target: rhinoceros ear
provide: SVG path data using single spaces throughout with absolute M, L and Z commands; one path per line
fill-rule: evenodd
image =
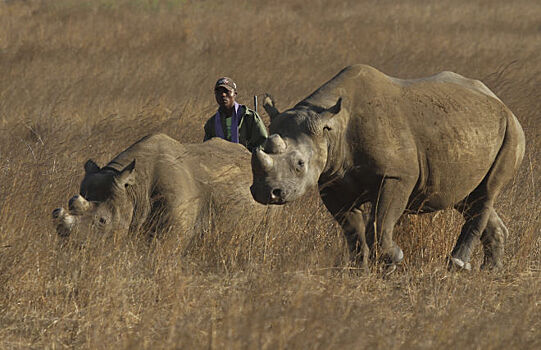
M 131 185 L 135 184 L 135 159 L 127 166 L 117 175 L 116 174 L 115 180 L 120 186 L 127 187 Z
M 85 163 L 84 167 L 86 175 L 87 174 L 91 174 L 96 173 L 100 171 L 100 167 L 92 160 L 90 159 Z
M 271 120 L 272 121 L 276 116 L 280 114 L 280 113 L 276 107 L 273 99 L 271 95 L 267 94 L 265 94 L 264 103 L 263 101 L 263 106 L 265 110 L 269 116 Z
M 321 116 L 321 124 L 320 124 L 323 130 L 331 130 L 334 128 L 333 117 L 335 116 L 341 111 L 342 97 L 340 97 L 337 101 L 335 105 L 329 108 L 320 114 Z
M 334 115 L 338 114 L 341 110 L 342 98 L 341 96 L 337 101 L 336 104 L 328 109 L 327 108 L 327 112 L 328 112 Z

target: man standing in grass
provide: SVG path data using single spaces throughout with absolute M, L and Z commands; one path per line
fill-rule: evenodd
M 244 105 L 238 104 L 235 100 L 237 93 L 236 84 L 229 77 L 222 77 L 216 82 L 214 90 L 216 100 L 219 106 L 217 113 L 206 121 L 204 128 L 205 132 L 204 141 L 214 137 L 218 137 L 236 143 L 240 143 L 251 151 L 260 147 L 265 141 L 267 137 L 267 133 L 266 128 L 258 114 Z

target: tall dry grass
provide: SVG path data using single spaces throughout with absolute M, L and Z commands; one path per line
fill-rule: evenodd
M 541 348 L 540 236 L 541 220 L 540 149 L 541 72 L 541 4 L 535 1 L 319 1 L 235 1 L 225 2 L 173 0 L 17 1 L 0 2 L 0 348 L 146 348 L 265 348 L 476 348 Z M 178 236 L 171 234 L 150 244 L 139 237 L 89 235 L 61 245 L 49 220 L 51 211 L 77 192 L 84 162 L 90 156 L 101 165 L 142 136 L 152 132 L 164 132 L 184 142 L 201 142 L 203 121 L 214 111 L 212 88 L 216 78 L 226 74 L 238 81 L 241 102 L 250 103 L 252 95 L 272 92 L 281 109 L 293 105 L 349 63 L 367 63 L 391 75 L 406 78 L 424 76 L 448 69 L 484 81 L 516 114 L 527 133 L 527 153 L 519 174 L 501 196 L 496 207 L 511 232 L 506 248 L 505 268 L 498 272 L 447 273 L 443 264 L 458 235 L 462 219 L 453 210 L 437 215 L 403 218 L 395 233 L 407 256 L 401 269 L 389 277 L 348 269 L 345 245 L 337 226 L 323 208 L 315 191 L 288 208 L 289 216 L 249 229 L 233 218 L 216 217 L 213 225 L 189 251 L 178 246 Z

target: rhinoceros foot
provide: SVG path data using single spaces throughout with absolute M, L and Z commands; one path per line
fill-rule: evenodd
M 499 260 L 491 260 L 485 259 L 484 263 L 482 264 L 480 268 L 483 270 L 491 271 L 492 270 L 498 270 L 502 268 L 503 266 L 502 262 Z
M 404 258 L 404 254 L 401 248 L 395 243 L 391 249 L 390 252 L 386 253 L 383 257 L 383 263 L 384 261 L 382 272 L 385 277 L 391 274 L 396 271 L 398 265 L 402 262 Z
M 471 265 L 469 262 L 465 262 L 459 258 L 451 257 L 449 261 L 449 267 L 448 265 L 449 270 L 463 271 L 463 270 L 467 271 L 471 271 Z
M 397 264 L 401 263 L 404 258 L 404 254 L 401 248 L 395 243 L 393 246 L 383 257 L 384 262 L 389 265 Z

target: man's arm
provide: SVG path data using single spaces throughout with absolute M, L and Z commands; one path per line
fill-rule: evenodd
M 260 148 L 267 139 L 268 135 L 266 128 L 262 120 L 257 113 L 257 112 L 250 110 L 253 119 L 252 122 L 252 126 L 250 134 L 250 138 L 247 143 L 248 143 L 247 148 L 251 151 L 255 150 L 256 148 Z

